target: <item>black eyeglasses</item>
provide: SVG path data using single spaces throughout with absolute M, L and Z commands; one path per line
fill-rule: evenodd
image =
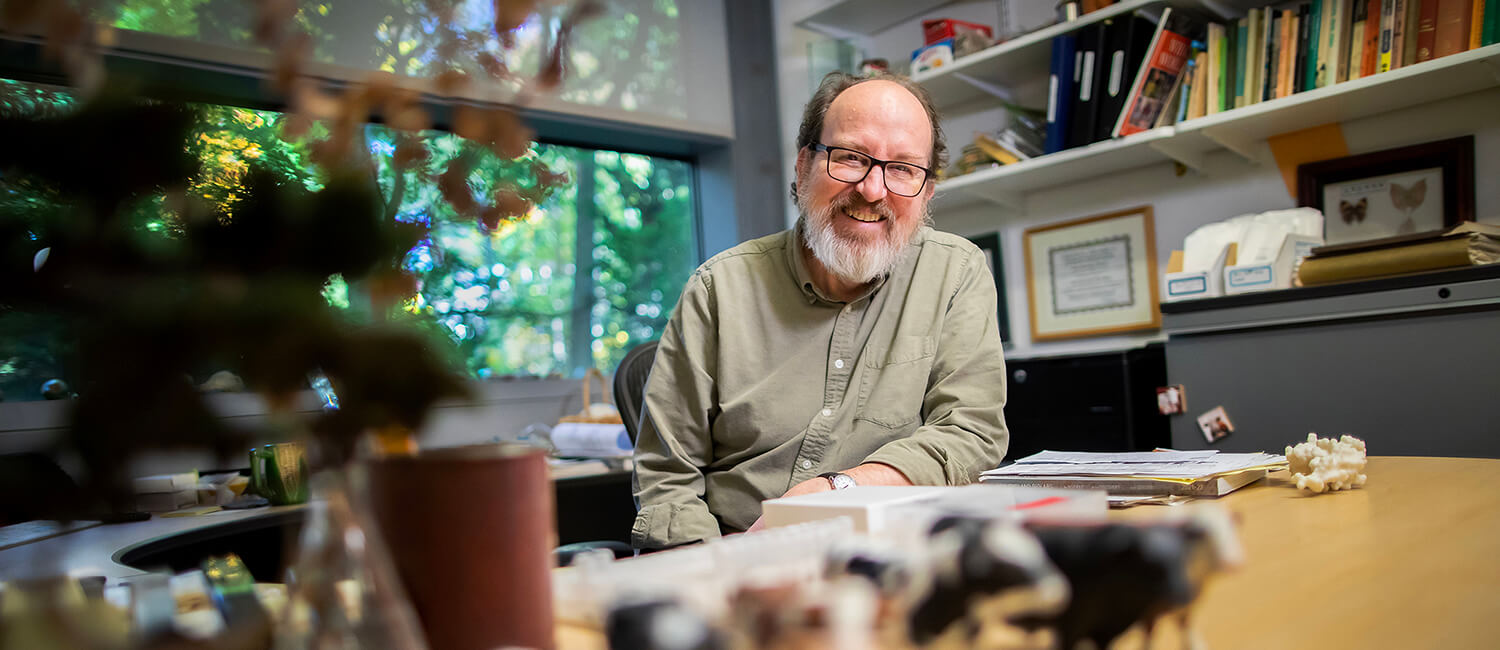
M 892 193 L 900 196 L 911 197 L 919 195 L 932 171 L 928 169 L 911 163 L 876 159 L 864 153 L 841 147 L 829 146 L 815 142 L 812 146 L 815 151 L 827 153 L 827 172 L 833 179 L 847 183 L 857 183 L 862 181 L 874 166 L 883 167 L 885 187 Z

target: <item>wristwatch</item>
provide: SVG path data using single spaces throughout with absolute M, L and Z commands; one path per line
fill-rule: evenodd
M 818 475 L 819 477 L 828 479 L 831 485 L 833 490 L 841 490 L 856 486 L 857 484 L 853 477 L 843 473 L 837 472 L 829 472 Z

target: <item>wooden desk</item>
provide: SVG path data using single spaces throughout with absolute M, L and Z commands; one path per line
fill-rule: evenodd
M 1198 633 L 1211 649 L 1500 648 L 1500 464 L 1500 460 L 1402 457 L 1370 458 L 1365 488 L 1317 495 L 1297 491 L 1284 471 L 1218 500 L 1239 515 L 1248 562 L 1240 571 L 1212 580 L 1193 608 Z M 559 646 L 566 649 L 604 648 L 603 640 L 593 631 L 560 625 Z M 1177 631 L 1164 624 L 1152 635 L 1150 648 L 1183 648 Z M 1145 506 L 1110 513 L 1124 521 L 1159 515 L 1162 508 Z M 1142 648 L 1142 633 L 1136 628 L 1115 643 L 1117 649 Z
M 1500 648 L 1500 465 L 1500 460 L 1409 457 L 1376 457 L 1369 460 L 1367 485 L 1355 490 L 1313 495 L 1296 490 L 1284 471 L 1223 498 L 1220 502 L 1239 515 L 1248 561 L 1244 568 L 1210 583 L 1193 610 L 1204 641 L 1215 650 L 1238 648 Z M 1152 647 L 1174 647 L 1175 635 L 1161 634 Z M 1148 516 L 1151 512 L 1139 508 L 1116 513 L 1125 518 Z

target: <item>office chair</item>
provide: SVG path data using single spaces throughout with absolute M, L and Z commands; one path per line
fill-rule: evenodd
M 636 440 L 640 419 L 643 409 L 644 391 L 658 345 L 658 341 L 650 341 L 636 346 L 627 353 L 616 369 L 613 382 L 613 397 L 632 443 Z
M 632 443 L 636 440 L 641 414 L 643 410 L 644 388 L 652 366 L 658 342 L 650 341 L 633 347 L 621 361 L 615 372 L 612 389 L 614 401 Z M 611 551 L 617 559 L 634 555 L 634 550 L 628 545 L 615 540 L 578 542 L 555 548 L 554 555 L 559 566 L 568 566 L 578 554 L 592 550 L 603 549 Z

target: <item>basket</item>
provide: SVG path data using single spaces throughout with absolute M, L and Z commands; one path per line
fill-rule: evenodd
M 589 368 L 584 376 L 582 391 L 584 408 L 581 412 L 571 415 L 565 415 L 559 418 L 559 423 L 586 423 L 609 424 L 624 424 L 618 410 L 614 407 L 611 394 L 606 384 L 603 374 L 595 368 Z M 592 378 L 598 379 L 604 399 L 603 404 L 609 405 L 611 409 L 605 410 L 595 409 L 591 399 L 590 387 Z

